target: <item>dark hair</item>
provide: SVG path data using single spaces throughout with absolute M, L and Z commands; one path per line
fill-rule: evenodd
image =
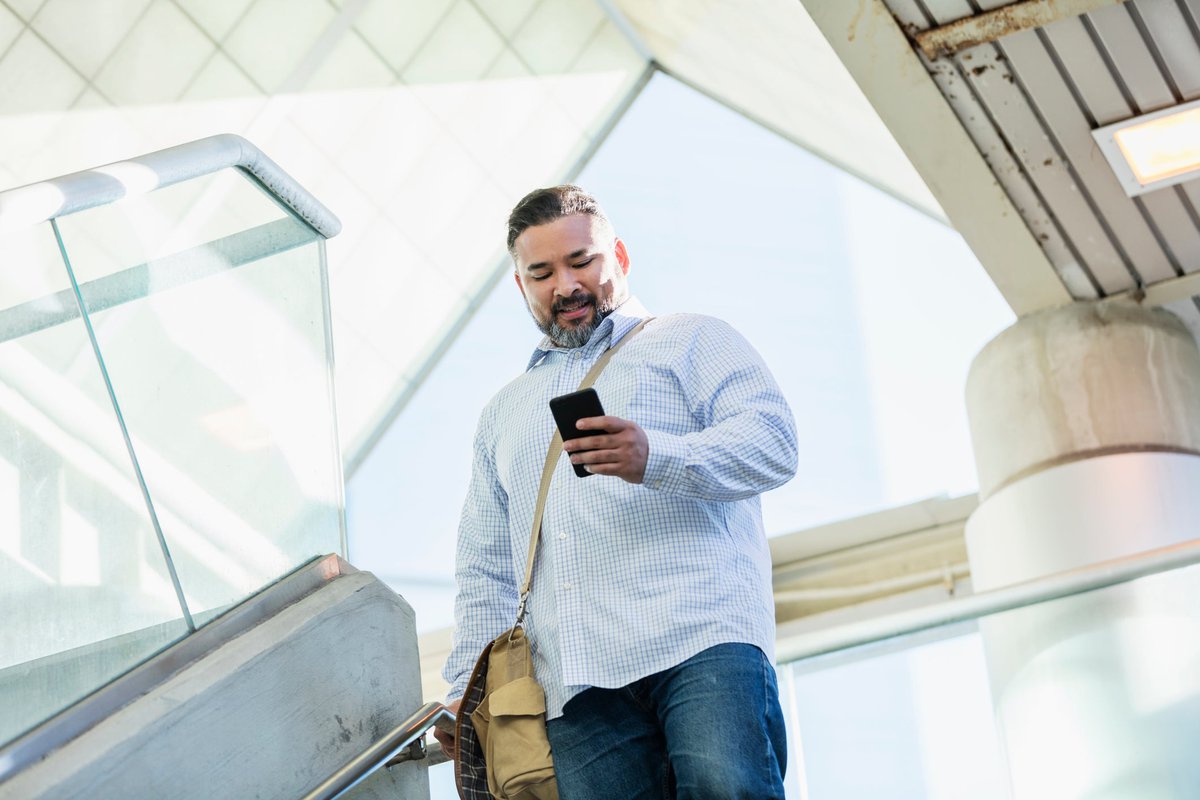
M 564 217 L 579 214 L 588 214 L 610 225 L 606 216 L 594 197 L 578 186 L 570 184 L 534 190 L 519 201 L 510 214 L 508 221 L 507 246 L 509 253 L 514 254 L 514 242 L 527 228 L 549 223 Z

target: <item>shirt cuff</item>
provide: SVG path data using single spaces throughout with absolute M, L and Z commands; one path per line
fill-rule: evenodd
M 689 447 L 684 439 L 664 432 L 647 430 L 648 456 L 643 478 L 643 485 L 651 489 L 668 492 L 678 491 L 685 483 Z

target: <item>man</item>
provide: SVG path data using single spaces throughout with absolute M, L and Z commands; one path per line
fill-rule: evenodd
M 548 730 L 562 800 L 627 800 L 633 798 L 781 798 L 787 746 L 771 660 L 774 637 L 770 566 L 758 495 L 793 477 L 797 458 L 794 423 L 779 389 L 760 358 L 742 337 L 719 320 L 697 315 L 671 315 L 653 319 L 614 356 L 594 385 L 607 414 L 578 422 L 590 435 L 566 443 L 548 494 L 525 623 L 533 650 L 535 675 L 546 691 Z M 512 625 L 546 451 L 554 431 L 548 399 L 574 391 L 599 356 L 650 315 L 629 293 L 630 256 L 593 197 L 573 185 L 532 191 L 510 214 L 507 241 L 518 287 L 543 337 L 523 374 L 499 392 L 482 413 L 475 441 L 473 474 L 460 524 L 456 569 L 457 588 L 455 642 L 444 673 L 459 700 L 476 657 L 486 643 Z M 577 478 L 571 464 L 584 464 L 591 476 Z M 454 754 L 454 739 L 438 735 L 448 753 Z

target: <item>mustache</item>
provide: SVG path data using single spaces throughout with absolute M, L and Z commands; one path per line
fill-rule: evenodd
M 594 306 L 596 302 L 595 296 L 587 292 L 578 292 L 567 298 L 563 298 L 555 301 L 551 308 L 552 313 L 557 314 L 569 308 L 576 308 L 580 306 L 589 304 Z

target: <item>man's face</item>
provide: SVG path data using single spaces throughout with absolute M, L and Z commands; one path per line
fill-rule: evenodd
M 629 270 L 629 259 L 624 244 L 615 237 L 607 224 L 588 214 L 577 214 L 526 229 L 514 241 L 517 283 L 539 328 L 559 346 L 571 348 L 586 344 L 599 322 L 628 297 L 627 274 Z

